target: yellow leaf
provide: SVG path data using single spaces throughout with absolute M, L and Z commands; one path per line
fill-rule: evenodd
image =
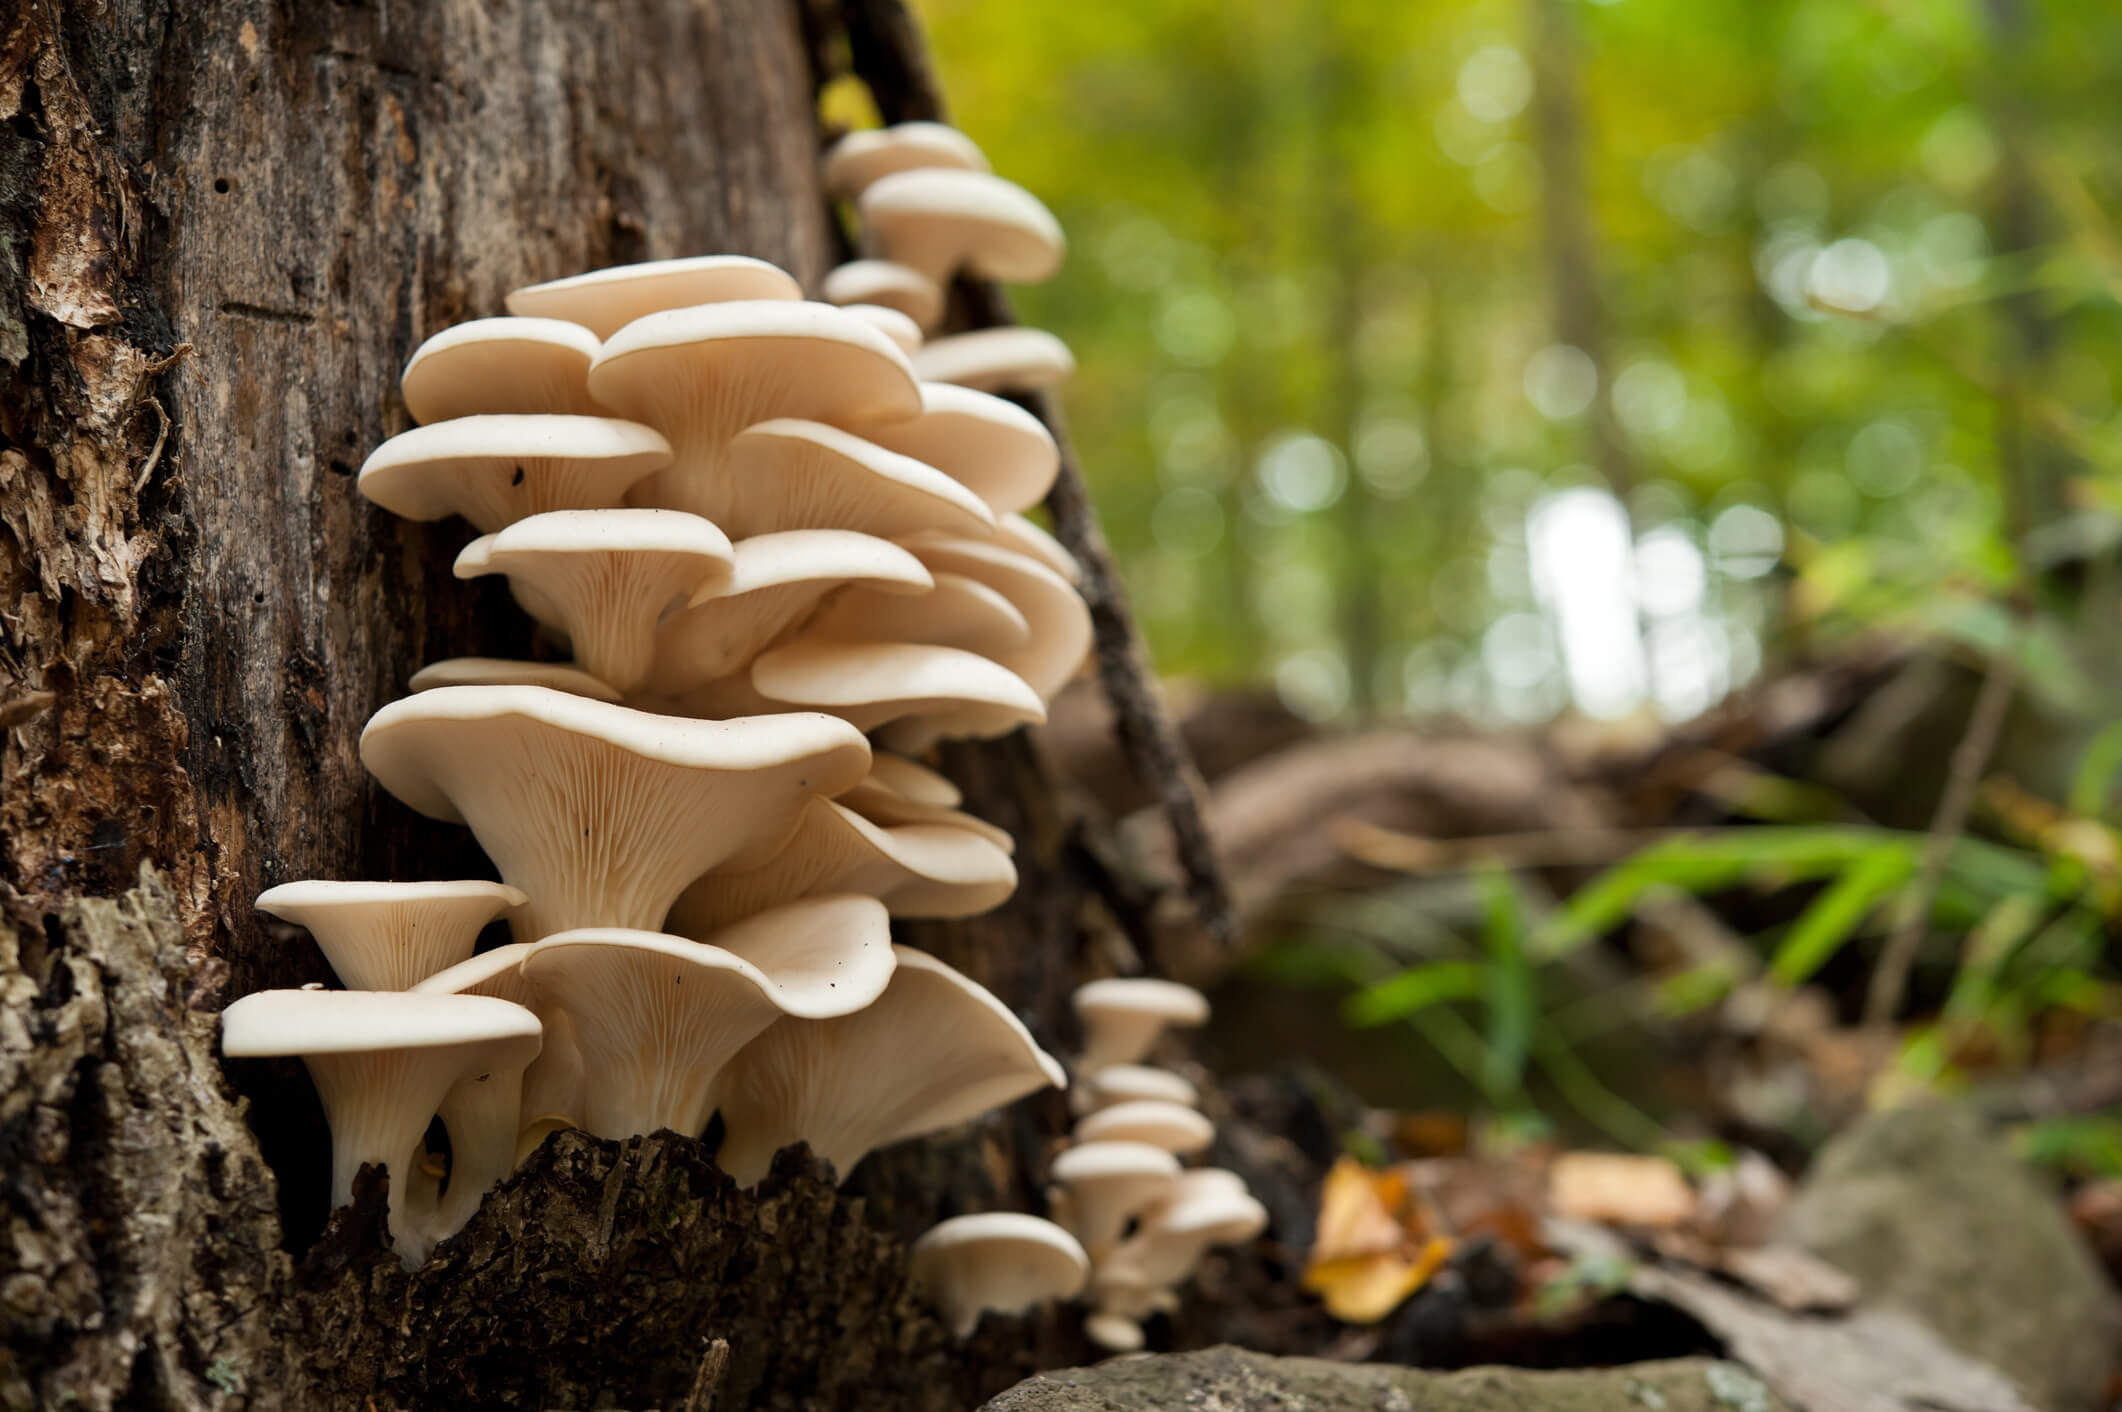
M 1345 1323 L 1370 1324 L 1384 1318 L 1425 1283 L 1450 1255 L 1452 1244 L 1448 1238 L 1434 1237 L 1412 1254 L 1396 1251 L 1314 1262 L 1305 1272 L 1303 1288 L 1320 1295 L 1330 1315 Z

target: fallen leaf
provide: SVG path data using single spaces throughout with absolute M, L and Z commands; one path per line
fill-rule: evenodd
M 1411 1191 L 1405 1175 L 1397 1170 L 1374 1170 L 1344 1156 L 1329 1171 L 1322 1186 L 1316 1239 L 1302 1279 L 1303 1289 L 1321 1296 L 1329 1313 L 1346 1323 L 1372 1323 L 1383 1318 L 1420 1287 L 1439 1269 L 1454 1248 L 1451 1239 L 1439 1234 L 1426 1203 Z
M 1548 1200 L 1555 1213 L 1569 1218 L 1626 1226 L 1669 1228 L 1687 1224 L 1696 1216 L 1697 1198 L 1677 1164 L 1661 1157 L 1574 1151 L 1555 1158 L 1548 1173 Z
M 1311 1259 L 1314 1264 L 1352 1257 L 1398 1251 L 1407 1241 L 1402 1215 L 1407 1205 L 1407 1183 L 1398 1172 L 1372 1170 L 1351 1158 L 1341 1157 L 1328 1172 L 1322 1186 L 1319 1214 Z
M 1328 1313 L 1344 1323 L 1371 1324 L 1384 1318 L 1429 1280 L 1451 1254 L 1452 1242 L 1444 1237 L 1434 1237 L 1412 1253 L 1391 1252 L 1316 1262 L 1307 1267 L 1303 1281 L 1304 1289 L 1320 1295 Z

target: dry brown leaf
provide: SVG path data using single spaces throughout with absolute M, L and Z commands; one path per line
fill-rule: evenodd
M 1548 1198 L 1555 1213 L 1573 1219 L 1618 1225 L 1665 1229 L 1688 1224 L 1696 1215 L 1697 1198 L 1678 1165 L 1662 1157 L 1574 1151 L 1557 1157 L 1548 1170 Z

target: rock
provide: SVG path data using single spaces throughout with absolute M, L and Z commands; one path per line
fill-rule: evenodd
M 2031 1403 L 2055 1412 L 2099 1407 L 2122 1319 L 2092 1257 L 2075 1234 L 2058 1199 L 1964 1108 L 1941 1103 L 1907 1107 L 1867 1117 L 1823 1149 L 1783 1219 L 1781 1235 L 1853 1275 L 1867 1299 L 1913 1313 L 1960 1351 L 1995 1367 L 2015 1381 Z
M 1163 1412 L 1176 1408 L 1214 1409 L 1218 1412 L 1540 1412 L 1782 1412 L 1786 1407 L 1756 1377 L 1734 1364 L 1706 1359 L 1686 1359 L 1586 1371 L 1540 1372 L 1489 1366 L 1447 1374 L 1379 1364 L 1350 1364 L 1310 1358 L 1273 1358 L 1226 1345 L 1197 1352 L 1124 1357 L 1093 1366 L 1039 1374 L 987 1403 L 983 1412 Z

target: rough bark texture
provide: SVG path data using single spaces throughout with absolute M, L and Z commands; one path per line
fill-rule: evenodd
M 465 832 L 423 822 L 371 787 L 354 754 L 359 727 L 426 659 L 528 645 L 504 591 L 450 578 L 465 528 L 394 520 L 355 496 L 352 472 L 379 441 L 408 425 L 395 376 L 419 341 L 458 319 L 498 313 L 508 287 L 614 262 L 728 249 L 768 257 L 814 283 L 836 240 L 815 176 L 812 50 L 830 47 L 834 8 L 782 0 L 646 0 L 629 6 L 492 0 L 282 6 L 243 0 L 20 0 L 0 12 L 0 904 L 0 1407 L 677 1406 L 693 1393 L 710 1339 L 730 1345 L 715 1406 L 966 1406 L 1031 1369 L 1087 1357 L 1070 1317 L 996 1328 L 957 1346 L 906 1296 L 901 1238 L 954 1211 L 1035 1203 L 1044 1146 L 1065 1120 L 1056 1102 L 1025 1104 L 979 1129 L 877 1155 L 840 1194 L 814 1170 L 785 1164 L 757 1196 L 732 1192 L 694 1140 L 553 1144 L 426 1272 L 401 1274 L 360 1212 L 323 1230 L 323 1126 L 298 1065 L 220 1064 L 211 1017 L 233 994 L 327 977 L 314 948 L 262 923 L 249 904 L 261 887 L 297 877 L 479 877 L 488 871 Z M 996 989 L 1056 1051 L 1069 1047 L 1065 999 L 1094 937 L 1124 935 L 1096 842 L 1061 817 L 1038 757 L 1022 737 L 945 755 L 971 806 L 1019 837 L 1020 896 L 995 916 L 908 937 Z

